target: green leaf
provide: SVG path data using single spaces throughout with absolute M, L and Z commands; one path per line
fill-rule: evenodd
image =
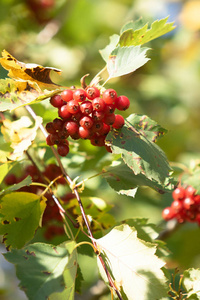
M 117 44 L 118 44 L 119 40 L 119 35 L 115 34 L 110 37 L 110 42 L 104 49 L 100 50 L 99 51 L 101 55 L 105 62 L 107 62 L 109 58 L 110 53 L 115 49 Z
M 135 71 L 137 69 L 145 64 L 145 63 L 150 59 L 146 57 L 146 53 L 149 48 L 140 48 L 140 46 L 122 47 L 119 46 L 113 50 L 109 56 L 109 58 L 107 64 L 107 68 L 109 75 L 109 79 L 125 75 Z
M 148 179 L 153 181 L 163 186 L 167 183 L 168 185 L 167 179 L 170 175 L 169 172 L 171 169 L 168 162 L 164 152 L 154 143 L 151 141 L 155 141 L 162 134 L 163 130 L 154 130 L 156 126 L 152 126 L 147 121 L 145 124 L 144 120 L 146 120 L 145 116 L 140 116 L 141 122 L 142 123 L 138 122 L 138 115 L 131 115 L 126 121 L 122 129 L 118 130 L 111 130 L 106 139 L 106 144 L 110 145 L 114 154 L 121 154 L 121 156 L 124 161 L 133 172 L 136 175 L 140 174 L 144 175 Z
M 11 248 L 21 248 L 29 241 L 33 238 L 36 230 L 40 224 L 40 220 L 45 208 L 46 204 L 45 205 L 46 198 L 30 193 L 24 192 L 13 192 L 2 197 L 0 201 L 0 213 L 2 217 L 0 225 L 0 234 L 3 235 L 3 240 L 8 249 Z
M 196 269 L 192 268 L 185 271 L 184 270 L 183 276 L 183 280 L 182 282 L 183 286 L 188 294 L 187 295 L 187 299 L 191 299 L 196 300 L 200 299 L 200 269 Z
M 117 161 L 119 162 L 114 162 L 112 166 L 109 166 L 104 168 L 102 176 L 106 179 L 109 184 L 117 193 L 122 194 L 129 196 L 134 197 L 138 186 L 148 186 L 153 189 L 160 193 L 169 192 L 171 192 L 174 188 L 175 183 L 174 183 L 172 178 L 167 177 L 164 183 L 160 184 L 154 180 L 152 180 L 148 179 L 145 175 L 141 174 L 135 175 L 131 169 L 126 165 L 122 162 Z
M 75 280 L 77 269 L 77 254 L 75 249 L 75 242 L 70 241 L 61 246 L 57 246 L 41 243 L 37 243 L 27 246 L 23 249 L 19 250 L 13 249 L 11 252 L 4 254 L 5 258 L 10 262 L 16 265 L 16 273 L 19 280 L 21 289 L 25 292 L 29 300 L 70 300 L 74 299 Z
M 8 110 L 12 111 L 13 110 L 20 107 L 25 105 L 37 103 L 62 91 L 64 89 L 62 88 L 58 88 L 52 91 L 45 90 L 43 91 L 40 89 L 36 82 L 26 81 L 19 81 L 12 79 L 6 78 L 8 79 L 0 79 L 0 111 L 2 112 Z
M 137 236 L 137 231 L 133 228 L 131 228 L 127 225 L 120 225 L 111 230 L 106 236 L 97 240 L 96 241 L 103 256 L 107 267 L 112 277 L 119 289 L 124 300 L 145 300 L 160 299 L 166 295 L 167 288 L 166 279 L 162 270 L 161 269 L 165 263 L 155 255 L 156 247 L 154 244 L 140 240 Z M 98 264 L 102 277 L 106 278 L 105 272 L 98 259 Z
M 142 45 L 163 35 L 173 30 L 175 27 L 173 22 L 169 23 L 167 23 L 168 17 L 163 19 L 154 21 L 151 26 L 149 30 L 148 27 L 148 23 L 141 28 L 135 30 L 135 26 L 133 22 L 131 22 L 125 26 L 120 37 L 119 44 L 121 47 L 126 46 L 135 46 Z
M 142 18 L 137 19 L 136 21 L 132 21 L 134 20 L 128 22 L 124 25 L 123 26 L 120 31 L 120 35 L 121 37 L 122 33 L 130 29 L 132 29 L 134 31 L 140 29 L 144 26 L 144 22 Z
M 32 178 L 29 174 L 25 179 L 18 183 L 8 187 L 9 188 L 4 189 L 1 191 L 0 192 L 0 197 L 3 194 L 9 193 L 17 190 L 21 188 L 22 187 L 26 186 L 30 186 L 30 185 L 32 182 Z

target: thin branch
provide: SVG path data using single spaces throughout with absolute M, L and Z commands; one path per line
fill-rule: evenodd
M 77 189 L 76 186 L 73 189 L 73 191 L 75 195 L 79 205 L 83 219 L 87 228 L 89 235 L 90 239 L 91 239 L 94 246 L 97 251 L 96 251 L 98 254 L 98 249 L 89 225 L 89 223 L 81 200 Z M 67 180 L 69 184 L 70 187 L 74 186 L 74 182 L 73 181 L 67 173 L 61 161 L 57 151 L 54 147 L 55 146 L 51 146 L 51 148 L 58 163 L 60 167 L 63 174 Z M 120 300 L 123 300 L 117 288 L 114 283 L 102 257 L 100 254 L 98 256 L 103 268 L 104 268 L 106 274 L 111 288 L 113 288 L 117 295 Z M 34 119 L 35 121 L 37 117 L 37 116 L 33 110 L 30 106 L 24 106 Z M 39 126 L 41 130 L 45 137 L 46 139 L 48 135 L 43 125 L 42 124 Z

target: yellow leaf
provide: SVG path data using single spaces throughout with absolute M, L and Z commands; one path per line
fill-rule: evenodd
M 61 73 L 61 71 L 57 69 L 53 68 L 45 67 L 35 64 L 26 64 L 22 62 L 19 61 L 15 58 L 9 53 L 5 50 L 3 50 L 2 53 L 2 57 L 0 58 L 0 62 L 3 68 L 4 68 L 9 71 L 8 76 L 12 78 L 14 78 L 18 80 L 20 79 L 22 80 L 36 82 L 40 87 L 45 88 L 51 89 L 57 87 L 58 85 L 52 82 L 50 78 L 50 72 L 53 71 L 59 74 Z
M 12 160 L 15 160 L 22 156 L 24 151 L 28 149 L 31 145 L 36 136 L 37 130 L 42 123 L 42 119 L 41 117 L 37 117 L 36 119 L 35 126 L 31 128 L 28 128 L 33 124 L 32 121 L 28 118 L 30 117 L 22 116 L 19 120 L 12 122 L 8 120 L 7 119 L 3 120 L 3 124 L 1 130 L 5 140 L 8 142 L 12 142 L 11 143 L 10 147 L 15 150 L 9 154 L 8 158 Z

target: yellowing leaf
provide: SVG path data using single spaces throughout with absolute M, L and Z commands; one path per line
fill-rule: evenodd
M 32 125 L 32 121 L 28 118 L 30 117 L 22 116 L 19 120 L 12 122 L 11 121 L 7 119 L 3 120 L 3 124 L 1 128 L 1 130 L 5 140 L 8 142 L 11 142 L 10 147 L 15 150 L 9 154 L 8 158 L 12 160 L 15 160 L 22 156 L 24 151 L 27 150 L 32 143 L 36 136 L 37 130 L 42 123 L 42 119 L 41 117 L 37 117 L 36 119 L 35 126 L 31 128 L 28 128 Z
M 23 248 L 24 244 L 31 240 L 34 236 L 36 230 L 40 224 L 40 220 L 46 206 L 46 199 L 34 194 L 25 192 L 14 192 L 4 196 L 0 201 L 0 213 L 1 217 L 0 230 L 0 234 L 3 235 L 3 240 L 5 244 L 9 249 L 11 247 L 16 248 Z
M 9 110 L 11 111 L 19 107 L 39 102 L 60 92 L 65 88 L 58 88 L 52 91 L 47 90 L 42 90 L 36 82 L 32 81 L 15 80 L 13 79 L 8 78 L 6 79 L 0 79 L 0 111 L 4 111 Z
M 57 73 L 60 73 L 61 71 L 57 69 L 53 68 L 45 67 L 35 64 L 26 64 L 22 62 L 19 61 L 15 58 L 9 53 L 5 50 L 3 50 L 2 53 L 2 58 L 0 58 L 0 62 L 2 66 L 2 67 L 9 71 L 8 76 L 19 80 L 20 79 L 27 81 L 32 81 L 37 83 L 40 87 L 49 88 L 54 88 L 58 86 L 52 82 L 50 78 L 50 72 L 53 71 Z
M 95 241 L 100 248 L 110 274 L 111 274 L 114 282 L 116 282 L 123 299 L 126 300 L 145 300 L 160 299 L 166 295 L 167 288 L 166 279 L 162 270 L 161 269 L 165 263 L 155 255 L 156 249 L 156 245 L 149 242 L 146 242 L 138 238 L 136 229 L 127 225 L 123 225 L 113 228 L 108 234 L 101 238 Z M 100 263 L 98 258 L 98 263 L 101 274 L 104 279 L 106 279 L 106 274 Z

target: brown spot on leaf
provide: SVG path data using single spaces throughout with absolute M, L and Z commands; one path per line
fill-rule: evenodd
M 5 225 L 12 223 L 11 222 L 7 220 L 4 220 L 1 222 Z
M 47 271 L 42 271 L 42 273 L 49 276 L 50 274 L 51 276 L 51 272 Z
M 15 217 L 14 220 L 15 221 L 17 222 L 21 220 L 21 218 Z
M 23 256 L 27 261 L 28 259 L 28 257 L 24 256 Z
M 24 251 L 28 254 L 26 255 L 34 256 L 35 257 L 36 256 L 34 252 L 32 250 L 31 252 L 28 250 Z

